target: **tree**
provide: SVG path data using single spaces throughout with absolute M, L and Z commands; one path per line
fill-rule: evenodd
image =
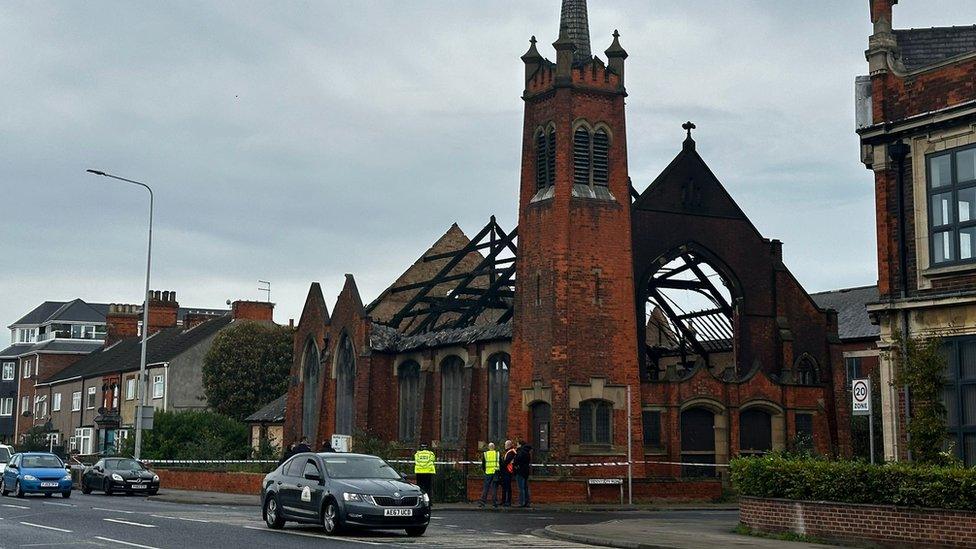
M 154 425 L 152 430 L 145 431 L 141 458 L 149 459 L 218 460 L 234 460 L 247 459 L 250 455 L 249 432 L 246 425 L 234 419 L 209 411 L 191 411 L 169 412 L 157 411 L 154 416 Z M 127 437 L 122 455 L 133 455 L 134 437 Z
M 210 408 L 237 420 L 242 420 L 286 392 L 288 378 L 293 358 L 293 329 L 266 323 L 245 322 L 220 332 L 216 337 L 204 360 L 203 373 L 203 384 Z
M 911 393 L 912 403 L 912 416 L 908 424 L 909 444 L 913 460 L 925 464 L 944 464 L 948 457 L 942 451 L 947 435 L 947 411 L 942 401 L 947 359 L 941 338 L 906 338 L 898 332 L 893 339 L 892 351 L 897 367 L 895 384 L 908 387 Z

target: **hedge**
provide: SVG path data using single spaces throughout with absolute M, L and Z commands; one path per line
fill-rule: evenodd
M 731 461 L 731 481 L 742 496 L 864 504 L 874 504 L 976 511 L 976 468 L 941 467 L 904 463 L 874 465 L 861 461 L 836 461 L 814 458 L 789 458 L 774 454 L 761 457 L 738 458 Z

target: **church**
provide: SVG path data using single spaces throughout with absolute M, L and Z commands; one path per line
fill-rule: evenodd
M 675 158 L 652 183 L 630 181 L 625 112 L 627 53 L 615 31 L 602 59 L 592 53 L 585 0 L 563 0 L 554 63 L 542 55 L 533 36 L 524 56 L 524 121 L 517 228 L 504 228 L 494 219 L 470 237 L 454 224 L 374 300 L 366 304 L 350 274 L 330 311 L 318 282 L 312 284 L 297 328 L 285 415 L 285 443 L 307 436 L 314 446 L 335 433 L 397 441 L 407 454 L 424 442 L 448 459 L 474 459 L 486 443 L 521 438 L 533 445 L 538 463 L 605 463 L 633 459 L 635 477 L 723 476 L 730 457 L 803 446 L 826 455 L 850 455 L 850 415 L 836 312 L 820 308 L 783 263 L 782 243 L 759 233 L 697 151 L 693 123 L 675 123 Z

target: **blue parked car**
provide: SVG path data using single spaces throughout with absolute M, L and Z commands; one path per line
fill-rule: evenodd
M 28 493 L 42 493 L 47 497 L 59 492 L 63 498 L 69 498 L 72 490 L 72 481 L 70 473 L 63 462 L 55 454 L 40 452 L 15 453 L 7 464 L 0 481 L 0 495 L 6 496 L 9 492 L 14 492 L 17 497 L 23 497 Z

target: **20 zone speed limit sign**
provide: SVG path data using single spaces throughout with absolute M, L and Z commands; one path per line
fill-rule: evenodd
M 856 379 L 852 381 L 852 413 L 855 415 L 870 415 L 871 411 L 871 392 L 869 379 Z

